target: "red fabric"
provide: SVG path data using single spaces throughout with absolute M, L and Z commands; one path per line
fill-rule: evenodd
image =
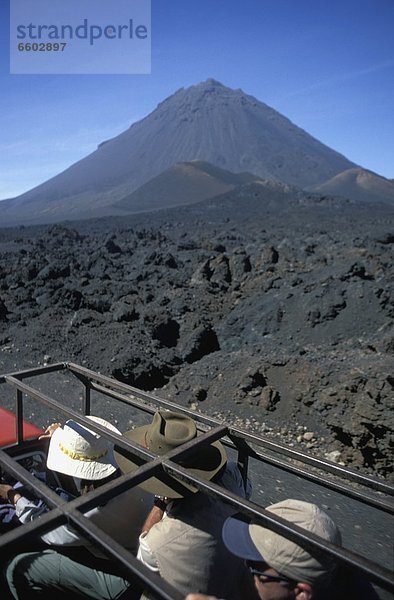
M 16 442 L 16 415 L 4 408 L 0 408 L 0 447 L 12 444 Z M 23 421 L 23 439 L 29 439 L 36 438 L 43 433 L 43 430 L 30 423 Z

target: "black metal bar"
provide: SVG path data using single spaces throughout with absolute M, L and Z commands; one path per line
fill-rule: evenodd
M 291 458 L 318 468 L 327 470 L 333 474 L 348 478 L 393 496 L 394 492 L 394 487 L 387 483 L 370 476 L 364 475 L 352 469 L 346 468 L 326 460 L 310 456 L 302 452 L 286 446 L 277 442 L 273 442 L 261 436 L 245 432 L 235 427 L 230 426 L 229 430 L 235 436 L 241 437 L 251 442 L 263 446 L 276 452 L 282 453 Z M 142 398 L 157 405 L 166 406 L 188 415 L 200 422 L 210 425 L 219 425 L 221 422 L 216 419 L 202 415 L 191 410 L 179 406 L 172 402 L 154 396 L 150 394 L 106 376 L 94 372 L 84 367 L 69 362 L 47 367 L 46 369 L 57 367 L 57 369 L 62 368 L 67 368 L 76 375 L 79 374 L 94 381 L 102 382 L 106 385 L 131 393 L 137 397 Z M 107 394 L 109 390 L 100 390 Z M 40 372 L 46 372 L 43 367 Z
M 334 482 L 304 470 L 300 468 L 267 455 L 260 455 L 260 461 L 261 459 L 277 467 L 310 480 L 324 487 L 338 491 L 350 497 L 352 497 L 366 504 L 380 508 L 387 512 L 393 512 L 393 504 L 348 487 L 341 483 Z M 68 416 L 83 422 L 83 417 L 78 413 L 74 412 L 69 409 L 65 409 L 63 405 L 35 390 L 30 386 L 15 379 L 15 385 L 24 389 L 25 393 L 52 406 L 54 406 Z M 237 446 L 236 442 L 245 444 L 245 438 L 252 439 L 254 443 L 259 443 L 261 439 L 259 436 L 253 436 L 244 432 L 234 434 L 234 428 L 229 427 L 231 432 L 229 436 Z M 153 414 L 154 409 L 140 404 L 140 403 L 124 397 L 118 399 Z M 373 487 L 383 488 L 384 493 L 393 493 L 394 488 L 388 484 L 378 481 L 378 486 L 374 485 Z M 97 425 L 89 421 L 83 423 L 94 430 Z M 108 394 L 109 390 L 105 388 L 101 388 L 97 391 Z M 259 454 L 251 449 L 249 450 L 257 458 Z M 322 461 L 323 463 L 319 468 L 323 470 L 327 461 Z M 109 430 L 100 430 L 98 425 L 98 432 L 103 434 Z M 12 382 L 12 378 L 7 376 L 7 381 Z M 362 476 L 362 483 L 364 483 L 365 476 Z M 112 440 L 118 444 L 120 440 Z M 160 398 L 155 400 L 160 403 Z M 358 478 L 361 476 L 357 474 Z
M 90 429 L 99 433 L 105 436 L 122 448 L 128 449 L 132 448 L 137 453 L 143 454 L 149 458 L 149 453 L 141 447 L 134 446 L 121 435 L 117 434 L 97 423 L 89 419 L 85 416 L 69 408 L 65 408 L 63 404 L 36 390 L 27 384 L 10 376 L 6 376 L 6 381 L 12 385 L 32 398 L 41 402 L 58 411 L 68 417 L 77 421 Z
M 61 370 L 65 370 L 67 367 L 66 363 L 54 363 L 53 364 L 40 367 L 36 367 L 29 369 L 21 371 L 13 372 L 1 375 L 0 376 L 0 384 L 5 383 L 7 377 L 13 377 L 22 379 L 33 376 L 37 376 Z
M 151 458 L 155 455 L 142 447 L 129 441 L 123 436 L 115 433 L 103 426 L 89 419 L 85 416 L 73 410 L 64 408 L 62 404 L 54 400 L 24 383 L 12 377 L 7 377 L 6 381 L 25 393 L 37 400 L 41 401 L 53 408 L 57 409 L 64 414 L 76 420 L 90 429 L 104 436 L 121 448 L 145 459 Z M 178 455 L 185 457 L 190 454 L 197 443 L 202 443 L 206 440 L 216 440 L 227 434 L 227 427 L 221 426 L 202 435 L 186 444 L 182 444 L 182 448 L 177 448 L 168 455 L 174 456 Z
M 90 385 L 86 384 L 85 386 L 85 390 L 84 403 L 83 411 L 85 415 L 90 415 L 91 413 L 91 392 Z
M 16 426 L 16 441 L 19 445 L 23 440 L 23 402 L 22 393 L 20 390 L 16 390 L 16 418 L 15 422 Z
M 58 495 L 27 471 L 12 458 L 7 455 L 4 451 L 0 450 L 0 463 L 15 477 L 36 493 L 38 497 L 45 499 L 49 507 L 57 507 L 42 515 L 30 523 L 0 536 L 0 548 L 5 547 L 8 542 L 12 543 L 24 538 L 24 532 L 30 536 L 44 533 L 52 529 L 56 526 L 67 522 L 69 513 L 73 510 L 86 511 L 96 507 L 100 504 L 106 502 L 121 493 L 140 483 L 151 476 L 155 475 L 161 468 L 161 462 L 165 457 L 159 457 L 153 461 L 145 463 L 135 473 L 118 478 L 94 490 L 88 494 L 76 498 L 68 502 L 64 502 Z M 62 509 L 62 513 L 53 511 Z
M 90 379 L 84 375 L 79 373 L 73 372 L 73 375 L 83 384 L 85 392 L 83 402 L 82 410 L 85 415 L 91 415 L 91 391 L 92 383 Z
M 71 409 L 66 408 L 63 404 L 53 399 L 41 392 L 40 392 L 29 385 L 12 376 L 6 375 L 5 377 L 6 383 L 7 383 L 13 386 L 18 390 L 25 393 L 26 395 L 47 405 L 51 408 L 53 408 L 57 410 L 61 413 L 74 419 L 74 418 L 81 417 L 81 413 L 79 413 Z
M 122 476 L 99 487 L 85 496 L 81 496 L 67 503 L 67 506 L 83 511 L 87 511 L 101 503 L 106 502 L 116 495 L 121 493 L 153 476 L 157 476 L 162 469 L 162 463 L 167 460 L 181 460 L 186 458 L 203 445 L 211 443 L 220 437 L 223 428 L 218 428 L 200 436 L 162 456 L 156 456 L 147 450 L 143 452 L 153 459 L 141 465 L 134 473 Z M 0 464 L 4 465 L 7 471 L 23 482 L 39 496 L 45 498 L 50 506 L 64 506 L 64 501 L 46 485 L 28 472 L 12 458 L 2 450 L 0 450 Z M 126 442 L 134 453 L 135 449 L 131 442 Z
M 96 383 L 91 382 L 91 389 L 107 396 L 115 399 L 129 406 L 135 407 L 149 414 L 153 414 L 157 409 L 150 406 L 141 402 L 142 401 L 135 400 L 120 393 L 115 391 Z
M 341 493 L 346 496 L 357 500 L 363 503 L 389 513 L 394 513 L 394 503 L 391 499 L 387 501 L 379 496 L 374 496 L 364 491 L 359 491 L 354 487 L 350 487 L 341 481 L 335 481 L 313 473 L 281 459 L 276 458 L 269 454 L 255 451 L 248 445 L 244 439 L 229 434 L 230 439 L 232 440 L 235 447 L 248 453 L 249 457 L 271 465 L 281 470 L 306 479 L 322 487 Z
M 63 512 L 59 512 L 61 508 L 67 504 L 64 500 L 41 481 L 35 477 L 20 465 L 4 451 L 0 449 L 0 463 L 4 469 L 31 490 L 39 497 L 43 498 L 49 506 L 53 510 L 40 516 L 40 518 L 33 521 L 4 534 L 0 535 L 0 549 L 5 548 L 9 543 L 11 547 L 16 544 L 22 539 L 31 538 L 54 527 L 65 523 L 67 519 Z
M 90 539 L 108 555 L 123 566 L 128 574 L 132 574 L 132 578 L 136 579 L 164 600 L 182 600 L 185 596 L 159 576 L 150 570 L 130 552 L 122 546 L 91 521 L 73 509 L 68 514 L 73 525 Z
M 57 507 L 64 504 L 64 500 L 44 483 L 33 475 L 23 467 L 14 459 L 10 457 L 7 453 L 0 449 L 0 463 L 7 472 L 13 475 L 16 479 L 24 484 L 32 491 L 40 497 L 44 498 L 50 507 Z
M 301 546 L 316 548 L 324 554 L 333 556 L 338 560 L 364 573 L 372 580 L 386 589 L 394 589 L 394 582 L 391 571 L 349 550 L 342 548 L 324 540 L 316 535 L 281 518 L 276 516 L 255 504 L 238 496 L 214 483 L 200 479 L 182 467 L 166 460 L 162 465 L 169 474 L 176 476 L 200 490 L 214 497 L 218 497 L 235 507 L 239 511 L 251 518 L 260 524 L 288 538 Z
M 325 479 L 301 469 L 288 463 L 282 462 L 267 455 L 261 455 L 260 459 L 270 463 L 277 467 L 302 476 L 321 485 L 341 492 L 348 496 L 389 512 L 393 510 L 392 504 L 362 493 L 338 483 Z M 72 418 L 82 420 L 80 414 L 64 409 L 63 405 L 43 395 L 27 385 L 15 380 L 15 383 L 18 387 L 23 386 L 24 391 L 30 395 L 46 402 L 52 406 L 54 405 Z M 245 436 L 250 437 L 250 434 L 242 433 L 242 438 L 238 435 L 230 434 L 231 439 L 235 442 L 238 441 L 238 445 L 245 442 Z M 393 488 L 385 483 L 385 490 L 387 493 L 387 488 L 393 494 Z M 87 421 L 84 423 L 94 429 L 96 425 L 91 422 Z M 252 436 L 253 441 L 259 442 L 260 438 L 256 436 Z M 109 430 L 102 430 L 98 429 L 99 433 L 105 433 Z M 134 405 L 141 407 L 140 403 L 133 402 Z M 7 381 L 12 381 L 12 377 L 7 377 Z M 259 455 L 251 450 L 256 457 Z M 155 412 L 150 407 L 149 412 Z M 99 391 L 105 392 L 105 388 Z M 124 400 L 130 402 L 129 398 Z M 119 440 L 112 440 L 118 443 Z M 235 430 L 231 429 L 232 433 Z
M 227 502 L 241 512 L 267 527 L 295 541 L 301 545 L 311 546 L 364 573 L 373 581 L 387 589 L 393 589 L 393 581 L 388 570 L 352 552 L 332 545 L 278 518 L 251 502 L 244 500 L 211 482 L 201 480 L 176 463 L 197 451 L 200 445 L 228 436 L 233 442 L 222 442 L 238 450 L 240 460 L 247 463 L 249 456 L 288 471 L 384 510 L 392 509 L 389 503 L 339 483 L 328 480 L 268 454 L 257 452 L 248 443 L 261 447 L 275 454 L 282 454 L 292 461 L 300 462 L 336 476 L 345 478 L 390 495 L 394 494 L 394 487 L 377 479 L 320 459 L 309 456 L 297 450 L 231 426 L 226 426 L 216 419 L 210 418 L 112 379 L 93 372 L 72 363 L 60 363 L 41 368 L 0 376 L 0 383 L 6 382 L 15 387 L 20 395 L 20 403 L 23 411 L 23 393 L 44 403 L 107 437 L 124 451 L 138 457 L 142 465 L 132 474 L 123 476 L 99 488 L 87 496 L 78 498 L 65 505 L 59 504 L 60 497 L 51 498 L 51 491 L 6 455 L 7 459 L 3 460 L 4 451 L 0 451 L 0 463 L 4 464 L 33 490 L 57 507 L 32 523 L 0 536 L 0 548 L 51 529 L 69 519 L 80 529 L 116 558 L 128 569 L 133 570 L 123 548 L 116 548 L 116 542 L 99 530 L 93 531 L 91 522 L 81 515 L 81 511 L 86 511 L 153 476 L 175 477 L 177 481 L 187 482 L 199 490 Z M 159 457 L 79 414 L 21 381 L 22 378 L 67 369 L 81 380 L 89 390 L 93 389 L 151 414 L 156 410 L 110 389 L 115 388 L 155 405 L 173 409 L 186 414 L 198 422 L 214 428 L 181 447 L 164 456 Z M 161 595 L 161 583 L 155 592 Z
M 39 518 L 0 535 L 0 554 L 6 553 L 8 558 L 17 552 L 20 552 L 26 542 L 34 539 L 57 527 L 66 524 L 68 519 L 67 513 L 59 508 L 54 508 L 49 512 L 42 514 Z
M 0 463 L 19 480 L 47 502 L 48 506 L 52 508 L 50 512 L 42 514 L 39 518 L 12 531 L 0 536 L 0 549 L 5 547 L 9 543 L 13 544 L 24 537 L 24 531 L 30 538 L 34 535 L 43 534 L 59 525 L 65 524 L 69 519 L 69 514 L 71 510 L 87 511 L 123 492 L 140 483 L 145 479 L 156 473 L 161 467 L 159 458 L 154 465 L 153 461 L 144 465 L 135 473 L 118 478 L 87 494 L 66 502 L 42 482 L 32 475 L 4 452 L 0 450 Z
M 296 466 L 288 462 L 263 453 L 257 452 L 250 447 L 243 438 L 230 434 L 229 436 L 232 441 L 222 440 L 223 445 L 232 448 L 236 448 L 240 453 L 240 448 L 247 448 L 248 455 L 282 470 L 309 480 L 316 484 L 340 493 L 366 504 L 390 513 L 394 511 L 394 506 L 392 502 L 387 502 L 383 499 L 371 495 L 363 491 L 358 491 L 353 487 L 349 487 L 344 483 L 331 480 Z M 92 383 L 92 389 L 98 392 L 111 397 L 121 402 L 150 414 L 154 414 L 156 408 L 143 404 L 139 401 L 127 397 L 117 392 L 108 389 L 98 384 Z M 191 411 L 187 411 L 188 414 L 194 415 Z
M 272 441 L 264 437 L 242 431 L 238 428 L 228 425 L 230 434 L 266 448 L 274 452 L 283 454 L 290 458 L 327 471 L 335 475 L 346 478 L 361 484 L 394 496 L 394 487 L 389 484 L 374 477 L 368 476 L 349 468 L 341 466 L 324 459 L 311 456 L 280 443 Z M 212 426 L 222 424 L 219 420 L 202 415 L 192 410 L 181 407 L 174 403 L 163 399 L 103 375 L 95 373 L 83 367 L 78 366 L 73 363 L 67 363 L 69 369 L 73 372 L 79 373 L 91 378 L 95 381 L 103 383 L 107 386 L 116 388 L 143 399 L 154 404 L 169 408 L 187 415 L 199 422 Z M 117 396 L 118 399 L 131 405 L 141 407 L 135 404 L 130 398 L 122 398 Z M 114 397 L 116 396 L 105 388 L 98 390 Z M 148 412 L 152 412 L 147 407 L 142 409 Z
M 94 372 L 73 363 L 68 363 L 68 367 L 73 374 L 79 373 L 91 378 L 93 381 L 100 382 L 110 388 L 112 387 L 156 405 L 176 411 L 191 417 L 195 420 L 210 426 L 215 425 L 221 425 L 222 422 L 212 417 L 207 417 L 190 409 L 180 406 L 175 403 L 153 395 L 134 387 L 109 377 Z M 133 405 L 133 401 L 128 397 L 123 397 L 117 396 L 118 399 L 126 403 Z M 109 388 L 103 387 L 102 392 L 115 397 Z M 147 406 L 145 412 L 151 412 Z
M 247 444 L 243 438 L 230 434 L 231 444 L 222 439 L 223 444 L 232 448 L 237 447 L 239 452 L 240 447 L 246 445 L 249 455 L 254 457 L 259 460 L 269 463 L 276 467 L 314 482 L 316 484 L 335 491 L 344 493 L 346 496 L 354 498 L 364 503 L 381 509 L 387 512 L 393 512 L 393 504 L 378 498 L 370 495 L 365 492 L 360 492 L 341 483 L 335 482 L 331 480 L 312 473 L 287 462 L 255 451 Z M 97 391 L 150 414 L 154 413 L 156 409 L 146 405 L 142 404 L 138 401 L 128 398 L 117 392 L 112 391 L 98 384 L 93 383 L 91 388 Z M 191 411 L 186 412 L 195 418 L 195 413 Z M 160 398 L 155 400 L 159 402 Z M 177 410 L 181 412 L 182 408 Z
M 59 524 L 64 524 L 68 519 L 72 511 L 77 510 L 81 512 L 85 512 L 97 506 L 108 501 L 117 495 L 141 483 L 152 476 L 157 476 L 162 469 L 161 463 L 169 457 L 175 459 L 181 459 L 189 455 L 200 446 L 218 438 L 222 433 L 223 428 L 219 428 L 190 441 L 181 447 L 175 449 L 166 455 L 157 457 L 150 461 L 143 464 L 134 473 L 120 477 L 98 488 L 86 495 L 78 497 L 66 503 L 54 492 L 43 483 L 28 472 L 4 451 L 0 450 L 0 462 L 8 472 L 12 473 L 15 477 L 24 483 L 41 498 L 45 499 L 49 506 L 63 511 L 64 514 L 52 511 L 43 515 L 30 524 L 29 529 L 25 529 L 26 525 L 6 534 L 0 536 L 0 548 L 4 548 L 8 543 L 13 544 L 24 537 L 24 532 L 31 537 L 52 529 Z M 154 456 L 151 452 L 147 451 L 149 455 Z
M 215 496 L 220 496 L 225 500 L 229 501 L 238 509 L 245 513 L 250 515 L 250 511 L 245 510 L 245 506 L 252 510 L 252 516 L 256 517 L 263 516 L 262 523 L 266 526 L 266 518 L 270 522 L 271 515 L 262 509 L 256 508 L 256 505 L 242 501 L 236 496 L 219 487 L 214 484 L 208 484 L 197 477 L 193 476 L 186 470 L 168 460 L 169 456 L 159 457 L 150 463 L 140 467 L 139 472 L 127 477 L 129 484 L 133 480 L 134 485 L 152 475 L 153 469 L 160 466 L 161 461 L 164 467 L 170 474 L 177 475 L 203 491 L 207 489 L 213 491 Z M 369 575 L 373 579 L 376 572 L 375 566 L 368 561 L 355 560 L 355 556 L 351 553 L 347 555 L 341 551 L 331 547 L 332 545 L 319 541 L 315 544 L 314 536 L 309 534 L 305 534 L 305 530 L 299 530 L 296 526 L 295 531 L 296 535 L 293 537 L 296 542 L 305 541 L 310 542 L 320 548 L 327 550 L 337 558 L 350 565 L 358 568 Z M 108 484 L 101 489 L 98 489 L 87 497 L 82 497 L 75 500 L 68 504 L 67 511 L 67 516 L 73 520 L 73 509 L 86 510 L 97 505 L 97 501 L 109 500 L 104 493 L 105 487 L 112 488 L 112 492 L 117 488 L 117 494 L 121 491 L 114 481 Z M 4 452 L 0 451 L 0 455 L 7 467 L 21 478 L 31 482 L 35 491 L 42 492 L 45 497 L 51 495 L 50 490 L 21 467 L 13 468 L 14 461 L 7 456 Z M 288 537 L 293 538 L 289 533 L 293 529 L 279 520 L 279 526 L 276 530 L 280 533 L 286 533 Z M 205 437 L 205 443 L 209 440 L 223 433 L 222 428 L 219 428 L 214 434 L 210 432 Z M 194 449 L 192 448 L 203 441 L 199 438 L 189 442 L 189 449 Z M 171 454 L 179 456 L 186 451 L 176 449 Z M 376 581 L 381 584 L 385 583 L 378 573 Z M 56 504 L 60 501 L 59 497 L 52 492 Z M 104 548 L 107 542 L 98 540 Z M 113 497 L 113 492 L 109 497 Z M 157 465 L 152 464 L 156 461 Z M 25 471 L 26 475 L 25 477 L 23 471 Z M 96 496 L 94 499 L 92 495 Z
M 72 501 L 74 506 L 81 510 L 89 510 L 99 503 L 106 502 L 116 494 L 122 493 L 131 487 L 138 485 L 153 476 L 159 477 L 161 472 L 165 475 L 162 465 L 166 460 L 183 460 L 197 451 L 199 447 L 217 440 L 222 434 L 223 428 L 217 428 L 201 435 L 162 456 L 155 456 L 152 452 L 146 451 L 153 459 L 143 464 L 135 471 L 131 474 L 125 475 L 112 481 L 89 493 L 88 497 L 83 496 Z M 183 491 L 189 492 L 184 487 Z M 174 479 L 171 479 L 172 484 Z
M 252 456 L 263 462 L 271 465 L 279 469 L 303 478 L 312 482 L 322 487 L 332 490 L 359 501 L 365 504 L 381 510 L 390 514 L 394 513 L 394 503 L 392 499 L 386 500 L 378 496 L 373 496 L 364 491 L 360 491 L 339 481 L 334 481 L 288 463 L 263 453 L 256 453 Z
M 244 485 L 245 491 L 247 486 L 248 474 L 248 469 L 249 461 L 250 449 L 246 442 L 243 441 L 237 446 L 238 450 L 238 458 L 237 463 L 241 473 Z
M 260 436 L 243 431 L 228 424 L 229 436 L 239 437 L 254 444 L 262 446 L 275 452 L 281 453 L 292 459 L 329 472 L 335 475 L 340 476 L 385 493 L 392 495 L 394 494 L 394 486 L 378 479 L 358 472 L 352 469 L 338 465 L 327 460 L 307 455 L 301 451 L 295 450 L 277 442 L 272 442 Z

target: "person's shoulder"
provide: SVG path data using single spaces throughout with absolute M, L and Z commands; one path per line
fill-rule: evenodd
M 360 576 L 355 578 L 354 583 L 352 589 L 350 590 L 358 600 L 380 600 L 380 597 L 370 582 L 366 579 Z
M 339 600 L 349 600 L 349 598 L 356 600 L 380 600 L 380 597 L 370 582 L 362 575 L 344 567 L 338 570 L 337 576 L 333 583 L 336 593 L 335 597 Z
M 228 490 L 244 497 L 249 498 L 251 494 L 251 484 L 249 480 L 246 481 L 246 485 L 243 479 L 240 470 L 237 463 L 233 461 L 228 461 L 225 469 L 221 478 L 218 483 Z

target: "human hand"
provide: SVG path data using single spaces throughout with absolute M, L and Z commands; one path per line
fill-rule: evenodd
M 47 427 L 44 433 L 38 438 L 39 440 L 44 439 L 49 439 L 53 435 L 54 431 L 60 427 L 61 427 L 61 424 L 59 423 L 53 423 Z
M 0 502 L 10 503 L 16 505 L 17 501 L 22 497 L 21 494 L 10 485 L 6 484 L 0 484 Z
M 8 492 L 13 489 L 11 485 L 7 484 L 0 484 L 0 501 L 5 502 L 9 502 Z

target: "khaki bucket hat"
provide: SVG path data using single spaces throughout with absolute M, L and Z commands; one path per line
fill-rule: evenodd
M 135 442 L 160 456 L 196 438 L 198 434 L 195 422 L 190 418 L 178 412 L 163 410 L 158 410 L 154 415 L 151 423 L 126 432 L 122 434 L 131 441 Z M 222 472 L 227 462 L 227 457 L 224 447 L 220 442 L 216 441 L 197 450 L 195 455 L 185 461 L 175 461 L 192 473 L 206 480 L 212 480 Z M 142 488 L 154 494 L 171 498 L 178 498 L 197 491 L 195 487 L 164 474 L 161 478 L 153 477 L 140 484 Z M 134 471 L 145 462 L 137 458 L 127 457 L 115 450 L 115 458 L 122 472 L 127 474 Z

